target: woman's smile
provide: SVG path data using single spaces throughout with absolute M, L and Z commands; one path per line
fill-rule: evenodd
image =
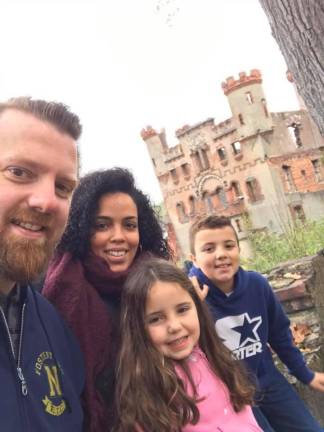
M 119 193 L 106 194 L 101 197 L 99 201 L 98 210 L 93 230 L 94 232 L 91 238 L 91 248 L 93 253 L 105 259 L 110 269 L 114 272 L 124 271 L 128 269 L 132 263 L 136 255 L 139 244 L 138 217 L 138 213 L 136 205 L 132 198 L 127 193 L 117 192 Z

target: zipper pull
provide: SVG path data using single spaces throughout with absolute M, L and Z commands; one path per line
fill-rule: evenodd
M 27 385 L 26 381 L 23 375 L 22 370 L 20 367 L 17 367 L 17 370 L 19 378 L 21 382 L 21 385 L 22 393 L 25 397 L 26 396 L 28 392 Z

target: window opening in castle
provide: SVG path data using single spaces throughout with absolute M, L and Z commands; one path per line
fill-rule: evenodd
M 190 177 L 190 171 L 189 164 L 187 163 L 183 164 L 182 163 L 181 167 L 184 177 L 186 178 Z
M 305 170 L 301 170 L 301 174 L 304 180 L 306 180 L 306 171 Z
M 201 149 L 201 155 L 204 169 L 208 169 L 210 168 L 210 164 L 209 161 L 206 151 L 207 150 Z
M 221 147 L 217 149 L 217 152 L 220 160 L 226 160 L 227 158 L 226 152 L 224 147 Z
M 208 192 L 204 192 L 202 196 L 204 204 L 205 204 L 205 209 L 207 214 L 209 214 L 213 212 L 213 208 L 212 201 L 211 197 Z
M 255 202 L 259 200 L 260 198 L 260 193 L 258 184 L 255 178 L 246 181 L 247 191 L 249 198 L 251 202 Z
M 292 123 L 289 127 L 288 125 L 288 131 L 291 138 L 295 146 L 298 148 L 302 147 L 302 143 L 300 137 L 300 127 L 296 123 Z
M 241 143 L 238 141 L 235 142 L 231 144 L 232 146 L 233 151 L 234 155 L 240 154 L 241 152 Z
M 156 163 L 154 158 L 151 159 L 154 167 L 156 167 Z
M 194 161 L 194 163 L 198 172 L 198 173 L 202 171 L 203 169 L 202 163 L 199 155 L 198 152 L 194 152 L 196 153 L 193 153 L 192 157 Z
M 171 169 L 170 172 L 172 180 L 174 184 L 177 184 L 179 181 L 178 175 L 176 169 Z
M 231 183 L 231 186 L 234 192 L 234 196 L 237 198 L 241 196 L 242 196 L 242 194 L 239 183 L 236 181 L 235 181 Z
M 246 95 L 246 99 L 249 104 L 253 104 L 253 101 L 254 103 L 253 97 L 251 92 L 246 92 L 245 95 Z
M 293 207 L 294 217 L 295 219 L 300 221 L 301 222 L 305 222 L 306 219 L 304 211 L 301 205 L 297 205 Z
M 190 196 L 189 199 L 189 214 L 190 216 L 194 216 L 196 211 L 196 200 L 194 196 Z
M 186 218 L 186 216 L 183 202 L 179 202 L 176 204 L 176 208 L 179 222 L 181 223 L 185 222 Z
M 219 199 L 219 200 L 223 207 L 227 207 L 227 201 L 226 194 L 223 188 L 222 187 L 218 187 L 215 192 L 217 195 Z
M 238 114 L 238 118 L 239 118 L 240 125 L 244 125 L 245 124 L 243 119 L 243 115 L 242 114 Z
M 237 230 L 239 233 L 243 231 L 242 230 L 240 219 L 235 219 L 235 222 Z
M 283 170 L 285 183 L 288 191 L 296 190 L 295 189 L 295 185 L 293 179 L 292 173 L 291 171 L 291 167 L 286 165 L 283 165 L 282 168 Z
M 322 175 L 320 161 L 317 159 L 311 161 L 312 163 L 313 168 L 316 180 L 319 182 L 322 180 Z
M 262 99 L 261 100 L 263 107 L 264 113 L 266 117 L 269 117 L 269 115 L 267 107 L 266 101 L 264 98 Z

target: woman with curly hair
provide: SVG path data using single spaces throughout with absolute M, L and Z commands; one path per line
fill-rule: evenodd
M 125 280 L 133 264 L 142 254 L 150 253 L 161 258 L 169 259 L 171 254 L 157 217 L 147 196 L 135 186 L 133 175 L 127 170 L 119 167 L 102 171 L 97 171 L 83 177 L 73 195 L 67 227 L 47 272 L 43 293 L 59 310 L 77 336 L 85 358 L 86 372 L 86 382 L 83 400 L 85 415 L 85 431 L 90 432 L 108 432 L 113 424 L 114 411 L 113 407 L 115 374 L 115 362 L 119 341 L 119 328 L 120 300 Z

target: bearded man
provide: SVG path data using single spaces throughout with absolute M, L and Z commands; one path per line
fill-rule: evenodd
M 80 399 L 84 381 L 83 359 L 75 340 L 54 308 L 38 293 L 33 290 L 31 283 L 44 271 L 56 245 L 64 230 L 67 219 L 72 193 L 77 181 L 78 160 L 77 155 L 77 142 L 81 133 L 80 119 L 63 104 L 27 98 L 16 98 L 0 105 L 0 342 L 0 408 L 1 430 L 8 432 L 66 432 L 81 432 L 83 418 Z

